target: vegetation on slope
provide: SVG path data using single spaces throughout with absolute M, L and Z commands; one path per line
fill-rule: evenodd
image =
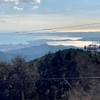
M 49 53 L 46 55 L 33 61 L 27 62 L 23 58 L 19 57 L 17 57 L 11 61 L 11 63 L 4 62 L 0 61 L 0 99 L 3 100 L 93 100 L 99 100 L 100 96 L 99 97 L 100 89 L 100 82 L 99 78 L 100 74 L 100 53 L 92 53 L 90 52 L 77 49 L 67 49 L 69 50 L 58 51 L 55 53 Z

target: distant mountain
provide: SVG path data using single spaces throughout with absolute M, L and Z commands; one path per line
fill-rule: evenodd
M 16 57 L 16 55 L 3 52 L 0 52 L 0 61 L 7 61 L 8 62 L 12 60 L 10 59 L 14 59 L 12 58 Z
M 30 60 L 35 59 L 44 55 L 48 53 L 48 52 L 52 52 L 52 53 L 57 51 L 60 50 L 71 48 L 77 48 L 74 46 L 64 46 L 60 45 L 58 46 L 54 46 L 46 44 L 44 44 L 37 46 L 33 46 L 24 48 L 16 49 L 5 52 L 8 53 L 12 55 L 12 54 L 17 55 L 21 55 L 21 56 L 26 58 L 26 60 Z
M 13 50 L 14 49 L 18 49 L 25 48 L 33 46 L 39 46 L 39 45 L 47 43 L 48 41 L 52 41 L 54 40 L 42 39 L 38 39 L 40 40 L 29 41 L 28 40 L 26 44 L 21 43 L 17 44 L 4 44 L 0 45 L 0 51 L 6 52 L 7 51 Z

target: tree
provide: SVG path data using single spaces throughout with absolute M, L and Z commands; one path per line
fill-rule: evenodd
M 34 99 L 38 98 L 37 93 L 36 95 L 36 90 L 35 83 L 36 85 L 36 80 L 38 77 L 38 73 L 37 69 L 34 65 L 30 63 L 25 61 L 25 59 L 18 56 L 19 57 L 14 58 L 11 63 L 4 62 L 0 62 L 0 99 L 3 100 L 19 100 Z

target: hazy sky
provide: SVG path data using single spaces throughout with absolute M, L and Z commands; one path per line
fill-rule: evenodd
M 33 30 L 38 31 L 100 31 L 100 0 L 0 0 L 0 31 L 35 31 Z

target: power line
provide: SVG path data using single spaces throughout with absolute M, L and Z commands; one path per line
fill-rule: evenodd
M 60 13 L 73 11 L 79 10 L 92 8 L 99 7 L 100 7 L 100 5 L 94 5 L 92 6 L 82 7 L 78 8 L 70 9 L 61 10 L 48 12 L 40 13 L 37 14 L 49 14 Z
M 85 79 L 100 79 L 100 77 L 69 77 L 67 78 L 45 78 L 35 79 L 38 80 L 45 80 L 43 81 L 48 80 L 72 80 Z
M 14 79 L 12 80 L 17 80 L 20 81 L 18 80 L 29 81 L 48 81 L 53 80 L 51 81 L 58 80 L 74 80 L 87 79 L 100 79 L 99 75 L 98 77 L 73 77 L 61 78 L 40 78 L 28 79 Z M 11 79 L 6 79 L 8 80 L 0 80 L 1 81 L 6 81 Z
M 43 31 L 51 31 L 55 30 L 59 29 L 57 30 L 62 29 L 76 29 L 85 27 L 97 25 L 100 25 L 100 21 L 99 23 L 95 23 L 85 24 L 76 25 L 68 26 L 60 27 L 50 28 L 46 28 L 38 30 L 30 30 L 32 31 L 36 31 L 34 32 L 38 31 L 36 32 Z M 25 32 L 27 32 L 26 30 Z M 23 30 L 23 32 L 24 32 L 24 31 Z
M 51 30 L 58 29 L 71 28 L 76 28 L 85 27 L 89 26 L 100 25 L 100 23 L 92 23 L 88 24 L 84 24 L 71 26 L 63 27 L 58 27 L 54 28 L 42 29 L 43 30 Z

